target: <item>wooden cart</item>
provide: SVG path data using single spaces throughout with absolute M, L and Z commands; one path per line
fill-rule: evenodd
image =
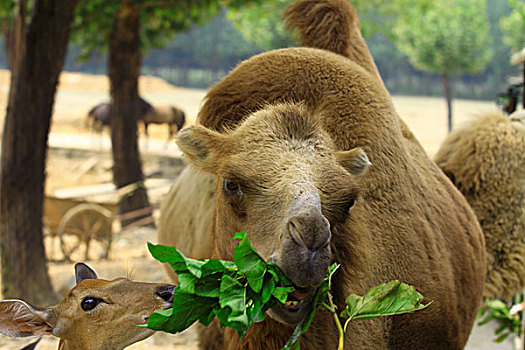
M 108 259 L 115 232 L 152 223 L 154 218 L 150 215 L 124 228 L 119 228 L 119 220 L 124 218 L 129 219 L 153 213 L 154 207 L 149 207 L 120 215 L 118 213 L 118 203 L 125 196 L 131 193 L 143 184 L 132 184 L 116 190 L 113 184 L 106 184 L 60 189 L 46 195 L 44 202 L 44 225 L 46 229 L 46 236 L 54 241 L 58 240 L 64 260 L 72 261 L 74 256 L 84 260 L 90 260 L 90 246 L 95 242 L 102 252 L 98 258 Z M 165 179 L 147 179 L 145 186 L 150 189 L 169 186 L 172 181 Z

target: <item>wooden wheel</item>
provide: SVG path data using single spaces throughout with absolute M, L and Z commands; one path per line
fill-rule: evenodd
M 102 245 L 104 252 L 102 258 L 108 258 L 110 248 L 112 241 L 112 212 L 100 205 L 92 203 L 84 203 L 75 206 L 67 211 L 64 215 L 59 225 L 57 232 L 60 239 L 61 248 L 65 259 L 72 262 L 72 255 L 75 255 L 77 259 L 89 260 L 89 250 L 92 240 L 96 240 Z M 84 249 L 84 255 L 79 255 L 83 247 Z

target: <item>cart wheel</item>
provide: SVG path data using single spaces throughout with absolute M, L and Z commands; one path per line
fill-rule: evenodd
M 89 260 L 89 248 L 92 240 L 96 240 L 100 242 L 104 249 L 104 253 L 103 257 L 107 258 L 111 247 L 112 237 L 112 212 L 98 204 L 90 203 L 84 203 L 75 206 L 67 211 L 64 215 L 58 227 L 57 233 L 60 238 L 60 244 L 65 260 L 72 261 L 71 256 L 83 245 L 85 245 L 83 260 Z

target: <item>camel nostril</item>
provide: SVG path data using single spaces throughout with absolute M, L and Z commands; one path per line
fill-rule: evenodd
M 157 289 L 156 294 L 159 297 L 165 301 L 169 303 L 172 303 L 173 301 L 173 291 L 175 287 L 171 285 L 165 285 L 167 286 L 162 286 Z
M 304 241 L 299 230 L 297 226 L 293 221 L 291 218 L 288 223 L 288 230 L 291 237 L 298 245 L 302 246 L 304 245 Z

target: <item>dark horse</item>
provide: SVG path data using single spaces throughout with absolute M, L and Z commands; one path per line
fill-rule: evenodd
M 98 133 L 101 133 L 104 127 L 111 125 L 111 103 L 107 102 L 103 102 L 95 106 L 89 111 L 87 116 L 86 125 L 92 130 Z M 153 106 L 143 99 L 139 97 L 139 111 L 138 120 L 143 120 L 145 114 L 153 108 Z

